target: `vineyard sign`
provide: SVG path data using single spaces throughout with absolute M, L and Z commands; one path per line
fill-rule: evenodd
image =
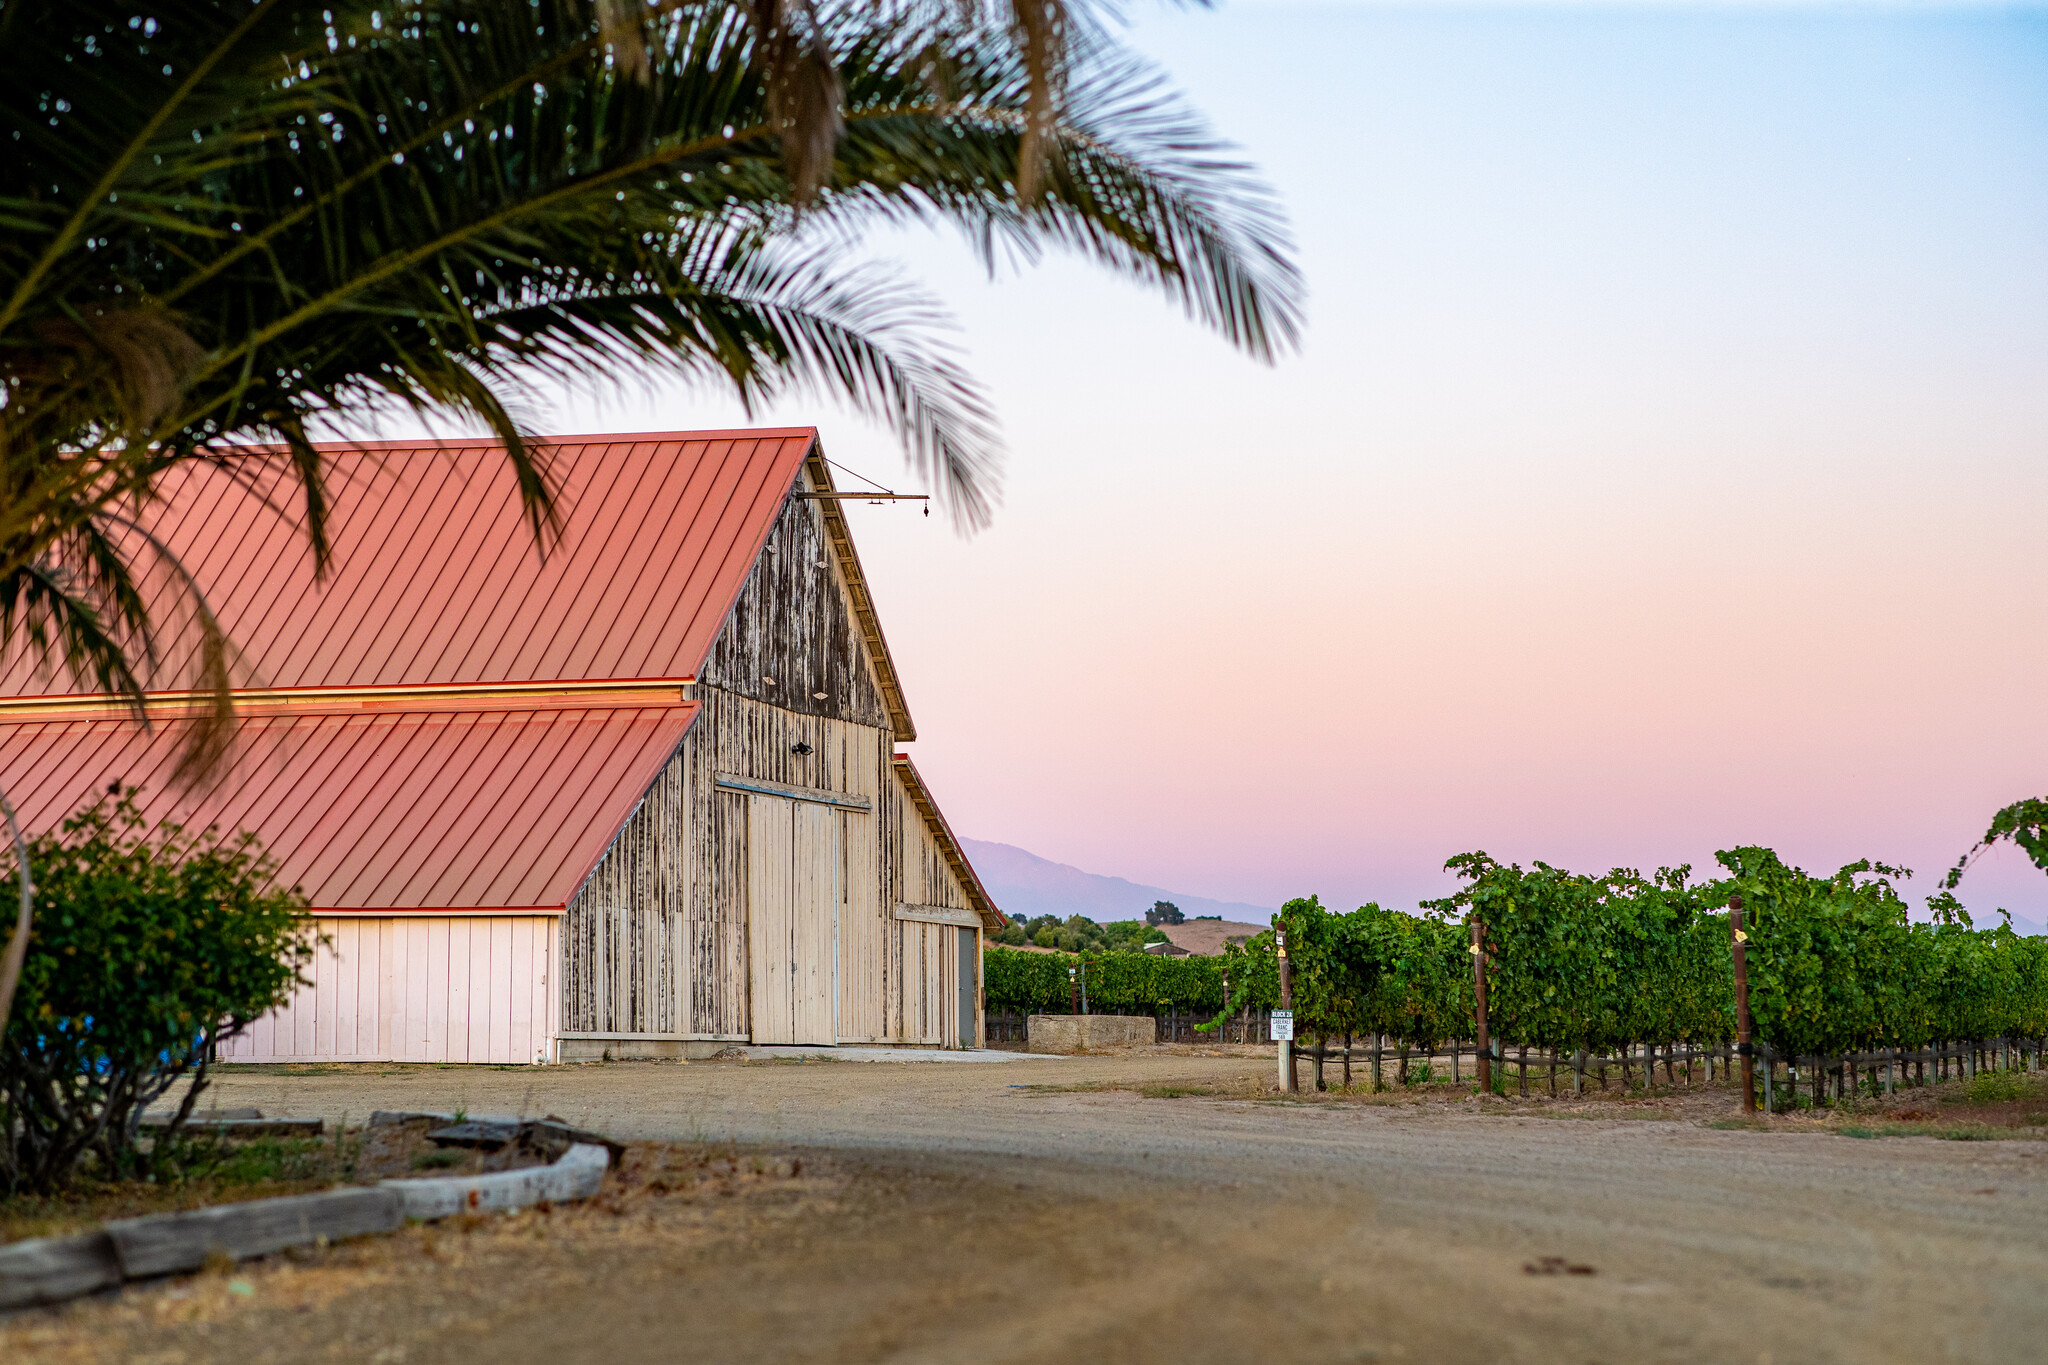
M 1275 1010 L 1271 1012 L 1269 1040 L 1275 1042 L 1292 1041 L 1294 1034 L 1294 1025 L 1293 1012 L 1289 1010 Z

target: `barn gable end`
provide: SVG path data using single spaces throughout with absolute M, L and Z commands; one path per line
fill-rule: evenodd
M 731 1041 L 974 1043 L 979 1035 L 957 1008 L 963 928 L 977 949 L 981 893 L 920 784 L 905 779 L 894 745 L 910 733 L 910 719 L 843 517 L 832 499 L 829 469 L 814 451 L 768 533 L 690 694 L 700 713 L 656 787 L 568 910 L 565 1055 L 681 1055 Z M 787 979 L 807 970 L 829 980 L 834 1016 L 804 1015 L 794 1002 L 808 989 Z M 814 924 L 772 922 L 761 901 L 820 903 Z M 904 906 L 957 906 L 965 920 L 949 925 L 904 918 Z M 674 996 L 644 1010 L 636 1006 L 665 988 Z M 627 911 L 627 900 L 663 908 Z
M 838 548 L 827 535 L 821 501 L 800 496 L 812 490 L 806 478 L 785 504 L 699 675 L 701 683 L 798 714 L 832 718 L 877 728 L 892 727 L 891 707 L 880 686 L 870 639 L 857 616 Z

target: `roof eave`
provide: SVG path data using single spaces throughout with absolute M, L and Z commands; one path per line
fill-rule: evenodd
M 968 898 L 983 920 L 985 929 L 993 931 L 1007 927 L 1009 920 L 996 906 L 979 879 L 908 754 L 893 754 L 893 765 L 904 781 L 908 791 Z

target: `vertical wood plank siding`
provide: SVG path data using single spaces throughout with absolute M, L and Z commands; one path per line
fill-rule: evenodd
M 894 906 L 900 902 L 968 909 L 972 906 L 937 841 L 892 769 L 888 786 L 888 803 L 894 815 L 890 823 L 896 846 L 892 860 L 897 871 L 896 892 L 890 899 L 892 958 L 900 964 L 900 987 L 891 1003 L 897 1011 L 897 1037 L 906 1042 L 959 1045 L 957 1013 L 958 967 L 953 928 L 892 919 Z
M 563 1005 L 564 1026 L 568 1031 L 674 1034 L 687 1030 L 685 916 L 689 871 L 687 864 L 688 774 L 685 765 L 672 759 L 569 905 L 564 920 L 567 983 Z
M 798 714 L 841 719 L 880 729 L 890 725 L 887 707 L 868 657 L 867 647 L 851 609 L 836 550 L 829 544 L 816 502 L 792 497 L 775 525 L 725 627 L 715 641 L 699 680 Z
M 307 931 L 328 937 L 307 972 L 312 984 L 300 987 L 290 1000 L 223 1045 L 222 1060 L 231 1062 L 376 1061 L 531 1063 L 555 1058 L 557 921 L 551 917 L 350 917 L 315 918 Z

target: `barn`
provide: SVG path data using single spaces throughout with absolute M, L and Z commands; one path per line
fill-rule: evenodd
M 137 789 L 148 815 L 253 832 L 307 897 L 323 946 L 296 997 L 225 1046 L 222 1060 L 510 1062 L 705 1055 L 733 1043 L 979 1046 L 981 935 L 1004 925 L 903 745 L 916 732 L 815 430 L 787 429 L 556 438 L 550 443 L 562 514 L 559 539 L 540 554 L 502 450 L 486 442 L 331 445 L 333 564 L 317 580 L 293 485 L 269 459 L 177 471 L 146 526 L 191 571 L 235 645 L 239 726 L 232 760 L 196 787 L 173 775 L 199 697 L 171 686 L 150 695 L 154 726 L 16 662 L 0 700 L 0 780 L 31 830 L 48 829 L 115 781 Z M 170 657 L 163 680 L 192 676 Z

